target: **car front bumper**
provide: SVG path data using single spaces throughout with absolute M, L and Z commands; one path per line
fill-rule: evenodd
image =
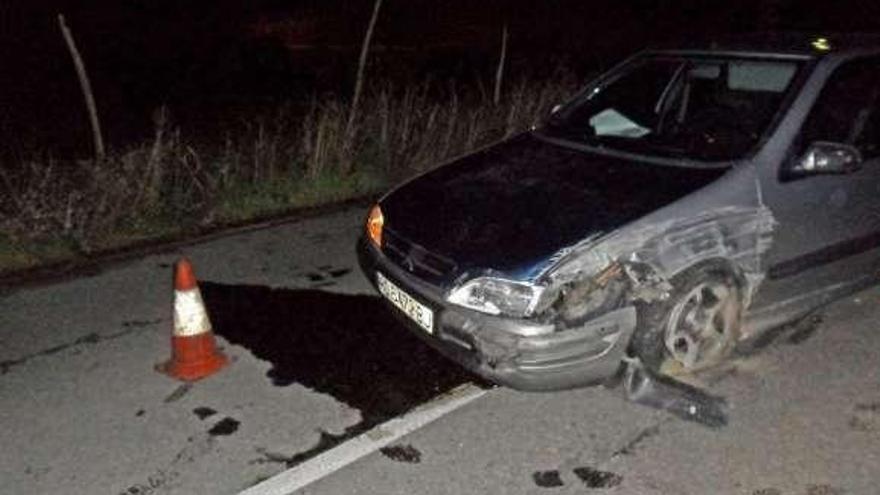
M 493 316 L 448 303 L 439 289 L 419 279 L 391 262 L 364 238 L 360 238 L 357 249 L 361 267 L 373 286 L 377 285 L 377 271 L 434 312 L 433 333 L 429 333 L 393 305 L 389 305 L 411 331 L 445 355 L 485 378 L 503 385 L 522 390 L 556 390 L 598 384 L 614 375 L 618 370 L 636 324 L 635 307 L 627 306 L 606 313 L 575 328 L 541 333 L 549 326 L 531 320 Z

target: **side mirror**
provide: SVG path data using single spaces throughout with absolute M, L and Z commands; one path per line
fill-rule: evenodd
M 841 143 L 817 141 L 811 144 L 800 158 L 789 170 L 789 174 L 792 178 L 816 175 L 837 174 L 846 174 L 860 169 L 862 161 L 861 153 L 856 147 Z

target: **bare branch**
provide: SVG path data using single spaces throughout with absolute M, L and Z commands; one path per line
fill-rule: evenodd
M 85 100 L 93 133 L 93 137 L 96 159 L 103 160 L 105 153 L 104 144 L 96 106 L 90 83 L 85 66 L 77 48 L 70 30 L 67 26 L 63 14 L 58 14 L 58 23 L 74 63 Z
M 372 14 L 364 39 L 359 57 L 358 70 L 356 78 L 354 91 L 345 130 L 344 139 L 347 146 L 351 146 L 351 141 L 354 137 L 354 123 L 357 116 L 358 107 L 362 92 L 364 75 L 370 45 L 374 30 L 382 4 L 383 0 L 375 0 Z M 344 160 L 348 161 L 349 157 L 345 155 Z
M 495 82 L 493 102 L 496 106 L 500 103 L 502 82 L 503 82 L 504 69 L 506 60 L 508 36 L 508 27 L 507 22 L 505 22 L 502 30 L 501 51 L 495 77 Z

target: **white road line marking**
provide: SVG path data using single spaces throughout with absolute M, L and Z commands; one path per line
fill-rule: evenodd
M 486 394 L 488 390 L 479 388 L 472 384 L 465 384 L 429 403 L 423 405 L 400 417 L 392 419 L 350 440 L 307 461 L 243 491 L 238 495 L 288 495 L 334 472 L 424 426 Z

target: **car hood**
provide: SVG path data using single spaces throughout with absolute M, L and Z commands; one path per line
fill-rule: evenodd
M 451 277 L 476 269 L 498 271 L 512 278 L 528 279 L 561 249 L 593 235 L 608 232 L 678 199 L 712 182 L 725 172 L 725 168 L 692 168 L 661 165 L 611 157 L 549 143 L 530 133 L 518 136 L 448 164 L 416 178 L 389 193 L 381 201 L 386 228 L 394 234 L 454 262 L 456 267 Z

